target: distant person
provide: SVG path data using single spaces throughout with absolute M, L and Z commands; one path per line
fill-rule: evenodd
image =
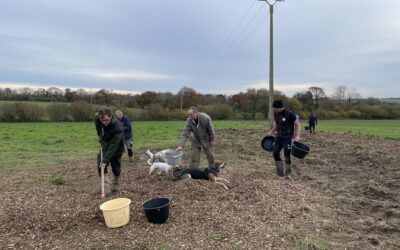
M 106 197 L 111 195 L 111 192 L 116 192 L 118 187 L 119 179 L 121 172 L 121 158 L 123 154 L 124 150 L 123 135 L 124 129 L 122 125 L 118 120 L 113 114 L 111 108 L 103 107 L 96 113 L 95 118 L 95 124 L 97 133 L 101 146 L 103 157 L 102 161 L 100 163 L 100 158 L 98 155 L 98 166 L 99 176 L 101 172 L 101 164 L 104 168 L 104 189 Z M 107 168 L 110 163 L 114 177 L 111 184 L 109 177 L 107 173 Z
M 129 161 L 133 162 L 133 146 L 132 142 L 133 138 L 132 133 L 132 124 L 130 120 L 127 115 L 122 112 L 121 110 L 117 110 L 115 113 L 118 120 L 122 123 L 124 129 L 124 133 L 123 137 L 126 150 L 127 148 Z
M 214 169 L 214 155 L 212 149 L 215 143 L 214 138 L 214 129 L 212 121 L 209 115 L 202 112 L 198 112 L 198 109 L 193 106 L 188 108 L 188 117 L 182 134 L 180 138 L 180 144 L 176 151 L 182 151 L 184 146 L 189 138 L 191 142 L 191 151 L 190 168 L 198 168 L 200 163 L 200 158 L 202 148 L 206 155 L 209 167 Z
M 273 102 L 274 114 L 274 121 L 272 129 L 266 134 L 270 136 L 276 133 L 275 141 L 273 147 L 273 155 L 275 162 L 276 168 L 276 172 L 279 177 L 285 176 L 286 179 L 291 179 L 291 161 L 290 156 L 292 139 L 295 141 L 300 141 L 301 125 L 295 113 L 285 109 L 282 100 L 277 100 Z M 285 168 L 283 168 L 283 163 L 279 154 L 284 147 L 285 164 Z
M 308 118 L 308 122 L 309 126 L 310 134 L 314 133 L 315 135 L 315 126 L 318 125 L 317 118 L 312 112 L 311 114 Z

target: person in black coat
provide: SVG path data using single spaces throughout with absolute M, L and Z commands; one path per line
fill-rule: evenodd
M 308 119 L 310 134 L 313 133 L 315 134 L 315 127 L 318 123 L 316 116 L 312 113 L 311 114 Z
M 272 129 L 266 134 L 270 136 L 276 133 L 275 141 L 273 147 L 273 155 L 275 162 L 277 175 L 281 177 L 285 176 L 286 180 L 291 178 L 291 161 L 290 156 L 292 140 L 296 141 L 300 141 L 301 126 L 296 114 L 284 108 L 283 102 L 281 100 L 277 100 L 273 102 L 274 114 L 274 121 Z M 283 168 L 283 163 L 280 156 L 280 151 L 284 148 L 285 164 L 285 168 Z

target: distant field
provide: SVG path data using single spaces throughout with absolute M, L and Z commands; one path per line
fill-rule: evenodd
M 70 122 L 66 123 L 0 123 L 0 171 L 5 171 L 15 170 L 37 166 L 44 166 L 53 165 L 62 162 L 75 160 L 79 161 L 93 158 L 98 149 L 98 140 L 93 123 L 77 123 Z M 184 125 L 184 121 L 155 122 L 139 121 L 134 123 L 134 149 L 141 149 L 147 148 L 158 149 L 169 147 L 173 148 L 178 146 L 179 138 Z M 217 121 L 215 124 L 216 129 L 231 128 L 260 128 L 265 127 L 266 122 L 248 122 L 226 121 Z
M 386 103 L 400 104 L 400 98 L 384 98 L 382 99 L 379 100 Z
M 41 107 L 45 108 L 50 105 L 52 104 L 56 104 L 60 103 L 69 105 L 72 103 L 55 102 L 46 102 L 30 101 L 12 101 L 0 100 L 0 104 L 8 104 L 19 103 L 23 103 L 37 105 Z
M 349 132 L 353 133 L 381 138 L 386 139 L 396 140 L 400 140 L 400 120 L 324 120 L 320 121 L 317 127 L 317 131 L 328 131 L 342 133 Z
M 62 162 L 79 161 L 94 159 L 96 153 L 98 149 L 98 141 L 93 123 L 77 123 L 69 122 L 67 123 L 0 123 L 0 172 L 4 171 L 8 172 L 31 167 L 55 165 Z M 165 122 L 147 121 L 134 122 L 134 149 L 145 149 L 150 148 L 154 149 L 173 148 L 178 146 L 178 139 L 182 131 L 184 125 L 184 121 L 169 121 Z M 386 139 L 400 140 L 400 120 L 331 120 L 327 121 L 320 121 L 316 131 L 331 131 L 340 133 L 349 132 L 358 134 L 374 136 Z M 236 128 L 252 128 L 265 130 L 267 125 L 266 121 L 215 121 L 215 129 Z

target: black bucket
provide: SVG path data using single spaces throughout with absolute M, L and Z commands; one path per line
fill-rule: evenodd
M 309 153 L 310 149 L 310 147 L 300 142 L 293 141 L 291 148 L 291 154 L 296 157 L 300 159 L 302 159 Z
M 171 202 L 170 198 L 164 197 L 157 197 L 159 198 L 154 198 L 147 200 L 143 202 L 142 206 L 145 212 L 148 222 L 160 224 L 166 222 L 169 216 L 169 210 Z
M 266 136 L 262 139 L 261 143 L 261 147 L 265 150 L 269 152 L 272 152 L 273 150 L 273 146 L 275 138 L 276 137 L 270 136 Z

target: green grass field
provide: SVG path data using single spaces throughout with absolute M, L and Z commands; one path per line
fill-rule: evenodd
M 75 161 L 82 161 L 94 159 L 99 146 L 97 137 L 93 123 L 0 123 L 0 172 L 11 172 L 32 167 L 43 166 L 48 166 Z M 134 122 L 134 149 L 145 149 L 149 148 L 153 149 L 172 148 L 178 146 L 178 141 L 184 125 L 184 121 L 170 121 L 164 122 L 142 121 Z M 331 131 L 341 133 L 348 132 L 379 137 L 385 139 L 400 140 L 400 120 L 339 120 L 335 121 L 320 121 L 316 131 Z M 267 121 L 215 121 L 215 129 L 236 128 L 253 128 L 263 130 L 267 127 Z
M 67 123 L 0 123 L 0 172 L 8 172 L 36 166 L 48 166 L 75 160 L 80 161 L 94 158 L 99 146 L 95 129 L 93 123 L 77 123 L 69 122 Z M 140 149 L 149 148 L 153 149 L 174 148 L 178 146 L 179 141 L 179 137 L 182 132 L 184 121 L 153 122 L 143 121 L 134 122 L 134 149 Z M 232 128 L 262 128 L 266 126 L 266 122 L 215 121 L 215 129 Z
M 318 131 L 327 131 L 340 133 L 344 133 L 349 132 L 362 135 L 375 137 L 385 139 L 396 140 L 400 140 L 400 120 L 321 120 L 316 129 Z

